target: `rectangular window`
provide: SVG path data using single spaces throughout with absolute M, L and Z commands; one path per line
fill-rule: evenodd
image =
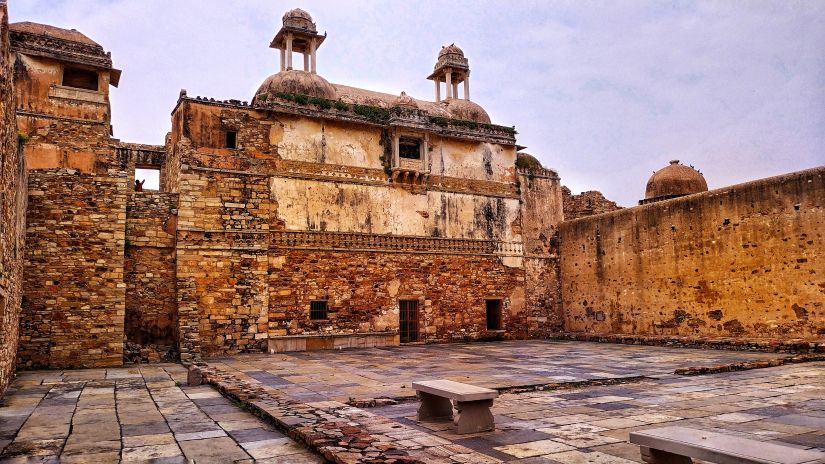
M 502 300 L 497 299 L 493 300 L 486 300 L 486 320 L 487 330 L 502 330 Z
M 399 157 L 407 159 L 421 159 L 421 140 L 413 138 L 401 137 L 399 140 Z
M 225 137 L 225 148 L 236 149 L 237 147 L 237 132 L 233 131 L 227 131 Z
M 319 300 L 317 301 L 312 301 L 310 305 L 310 320 L 326 320 L 328 317 L 328 305 L 326 300 Z
M 135 171 L 135 191 L 152 190 L 159 190 L 160 178 L 160 170 L 156 169 L 136 168 Z
M 89 90 L 98 91 L 98 72 L 82 69 L 66 67 L 63 72 L 63 76 L 62 85 L 64 86 L 84 89 Z

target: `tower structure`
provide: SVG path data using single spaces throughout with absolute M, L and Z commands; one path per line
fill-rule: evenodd
M 448 46 L 442 47 L 438 55 L 438 59 L 433 72 L 427 79 L 435 81 L 435 98 L 436 102 L 442 101 L 441 96 L 441 83 L 445 82 L 445 100 L 458 99 L 458 85 L 464 83 L 464 91 L 463 100 L 470 100 L 469 79 L 470 71 L 468 60 L 461 49 L 453 43 Z
M 293 69 L 292 57 L 294 52 L 303 53 L 303 70 L 307 72 L 316 73 L 316 51 L 326 38 L 326 32 L 323 36 L 319 34 L 310 14 L 299 8 L 288 11 L 283 17 L 283 25 L 271 42 L 270 48 L 280 49 L 280 71 Z

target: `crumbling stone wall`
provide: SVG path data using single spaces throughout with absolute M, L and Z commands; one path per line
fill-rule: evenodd
M 376 251 L 352 252 L 304 249 L 271 251 L 269 279 L 269 332 L 271 337 L 290 335 L 309 335 L 384 332 L 397 332 L 399 324 L 399 300 L 414 300 L 419 302 L 420 341 L 429 342 L 527 336 L 526 314 L 524 310 L 524 275 L 502 264 L 501 258 L 494 256 L 453 254 L 448 252 L 442 254 Z M 502 318 L 503 332 L 488 332 L 486 326 L 486 299 L 503 299 Z M 328 320 L 310 320 L 310 302 L 314 300 L 328 301 Z
M 606 199 L 602 193 L 598 191 L 586 191 L 574 196 L 568 187 L 564 186 L 562 188 L 563 201 L 564 219 L 569 220 L 615 211 L 622 209 L 616 202 Z
M 558 228 L 563 219 L 562 208 L 562 188 L 558 174 L 554 171 L 542 168 L 536 159 L 533 168 L 519 168 L 519 186 L 521 198 L 521 217 L 520 232 L 524 239 L 524 259 L 527 319 L 528 323 L 527 332 L 531 337 L 543 337 L 562 330 L 563 324 L 559 269 Z
M 825 245 L 825 166 L 702 193 L 562 223 L 560 230 L 562 291 L 566 327 L 567 331 L 608 334 L 685 335 L 706 337 L 777 338 L 822 338 L 825 334 L 825 276 L 821 266 Z
M 175 242 L 177 222 L 178 194 L 145 191 L 128 193 L 125 262 L 125 329 L 126 341 L 138 346 L 156 345 L 172 349 L 177 346 L 177 301 L 175 287 Z
M 16 353 L 18 345 L 18 331 L 21 302 L 22 264 L 24 250 L 27 177 L 22 152 L 19 147 L 25 140 L 18 140 L 14 111 L 15 107 L 9 46 L 7 6 L 3 0 L 0 4 L 0 397 L 8 385 L 16 363 Z
M 27 214 L 27 243 L 34 244 L 27 249 L 24 267 L 24 297 L 20 328 L 20 364 L 29 367 L 91 367 L 121 365 L 123 353 L 125 299 L 124 266 L 127 178 L 123 171 L 112 170 L 105 174 L 89 174 L 70 169 L 54 169 L 29 171 L 29 202 Z

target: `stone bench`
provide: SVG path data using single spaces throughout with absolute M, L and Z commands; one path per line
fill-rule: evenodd
M 825 463 L 825 453 L 813 450 L 807 450 L 772 441 L 760 441 L 719 433 L 676 426 L 670 426 L 639 431 L 630 433 L 630 443 L 640 445 L 642 461 L 652 464 L 691 464 L 692 458 L 719 464 L 818 464 Z
M 494 429 L 494 419 L 490 409 L 494 398 L 498 397 L 498 391 L 448 380 L 431 380 L 427 381 L 413 382 L 412 387 L 416 390 L 421 402 L 418 412 L 418 420 L 422 421 L 441 418 L 453 418 L 457 434 L 464 434 L 490 431 Z M 450 400 L 455 402 L 457 414 L 453 417 L 453 405 Z

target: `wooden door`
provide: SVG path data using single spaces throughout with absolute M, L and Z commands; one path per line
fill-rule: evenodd
M 419 338 L 419 320 L 418 301 L 414 300 L 399 300 L 400 314 L 400 321 L 399 325 L 400 329 L 400 343 L 417 342 Z

